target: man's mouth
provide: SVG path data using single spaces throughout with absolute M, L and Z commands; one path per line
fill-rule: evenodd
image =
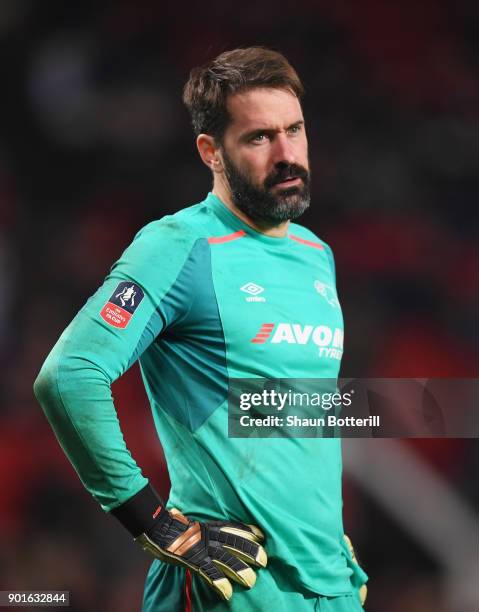
M 275 182 L 275 187 L 282 187 L 280 188 L 295 186 L 301 184 L 302 180 L 302 179 L 298 177 L 290 177 L 280 182 L 276 183 Z

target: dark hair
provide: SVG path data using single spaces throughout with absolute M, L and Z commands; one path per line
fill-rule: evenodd
M 227 97 L 231 95 L 258 87 L 269 87 L 289 90 L 300 99 L 304 93 L 304 88 L 295 70 L 281 53 L 262 47 L 248 47 L 223 52 L 211 62 L 192 70 L 183 92 L 183 100 L 190 114 L 195 136 L 204 133 L 214 136 L 216 143 L 220 142 L 231 119 L 227 110 Z

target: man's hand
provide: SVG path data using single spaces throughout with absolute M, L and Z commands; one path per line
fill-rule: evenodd
M 218 521 L 201 523 L 197 521 L 191 521 L 174 508 L 169 512 L 162 507 L 155 525 L 145 533 L 136 538 L 144 549 L 165 562 L 184 566 L 197 573 L 225 600 L 231 599 L 233 592 L 229 578 L 248 588 L 254 586 L 257 576 L 250 565 L 265 567 L 267 563 L 267 555 L 260 542 L 264 540 L 263 534 L 257 527 L 240 523 Z
M 267 563 L 267 555 L 260 543 L 265 539 L 260 529 L 252 525 L 227 521 L 213 521 L 207 522 L 191 521 L 175 509 L 168 511 L 155 491 L 149 485 L 131 499 L 121 506 L 111 511 L 134 536 L 136 541 L 149 553 L 165 562 L 189 568 L 203 578 L 223 599 L 228 600 L 232 597 L 233 591 L 230 579 L 248 588 L 254 587 L 256 575 L 251 566 L 265 567 Z

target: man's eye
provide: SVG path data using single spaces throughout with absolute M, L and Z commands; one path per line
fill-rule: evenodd
M 268 138 L 267 134 L 262 133 L 256 135 L 252 138 L 252 142 L 262 142 Z
M 297 133 L 301 131 L 301 126 L 297 125 L 298 126 L 292 126 L 289 130 L 290 133 Z

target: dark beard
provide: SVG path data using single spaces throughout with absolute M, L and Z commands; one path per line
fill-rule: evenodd
M 262 186 L 257 186 L 252 183 L 248 176 L 244 175 L 235 165 L 223 149 L 223 155 L 226 177 L 228 181 L 234 205 L 254 221 L 266 223 L 272 225 L 277 225 L 288 220 L 296 219 L 305 212 L 310 203 L 310 174 L 304 167 L 294 164 L 279 163 L 271 173 L 265 179 Z M 272 187 L 291 177 L 299 177 L 304 184 L 283 189 L 275 193 L 271 191 Z

